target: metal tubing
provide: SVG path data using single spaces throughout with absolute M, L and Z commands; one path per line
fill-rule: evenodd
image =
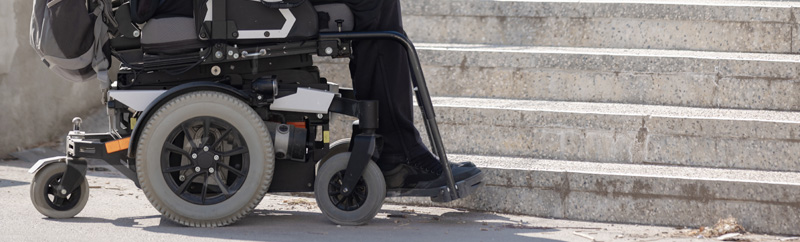
M 444 173 L 447 177 L 448 189 L 453 199 L 459 198 L 456 189 L 455 183 L 446 154 L 439 130 L 435 119 L 435 115 L 429 92 L 424 78 L 420 62 L 414 46 L 405 35 L 394 31 L 379 31 L 377 32 L 355 32 L 333 33 L 320 33 L 320 38 L 359 40 L 389 39 L 394 40 L 402 44 L 408 53 L 408 58 L 412 73 L 416 82 L 414 83 L 417 88 L 416 93 L 418 103 L 422 111 L 423 119 L 431 141 L 432 149 L 438 154 Z

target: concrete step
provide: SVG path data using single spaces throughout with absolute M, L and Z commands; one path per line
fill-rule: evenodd
M 485 172 L 485 186 L 470 197 L 452 202 L 444 205 L 478 210 L 580 220 L 697 227 L 714 225 L 718 219 L 734 216 L 751 233 L 797 234 L 800 219 L 797 215 L 800 211 L 800 173 L 680 167 L 648 165 L 613 164 L 517 158 L 461 155 L 449 155 L 450 161 L 473 161 Z M 392 198 L 388 201 L 410 204 L 443 206 L 424 198 Z
M 800 113 L 768 111 L 711 109 L 623 104 L 590 103 L 438 97 L 433 99 L 440 129 L 447 152 L 454 153 L 481 155 L 525 157 L 628 164 L 650 164 L 778 171 L 800 172 Z M 349 121 L 332 121 L 333 140 L 349 136 Z M 423 140 L 427 140 L 424 127 L 417 112 L 417 128 L 422 131 Z
M 444 96 L 480 97 L 545 100 L 624 103 L 743 109 L 800 110 L 800 56 L 789 54 L 762 54 L 661 50 L 586 48 L 499 46 L 417 43 L 417 48 L 432 95 Z M 335 82 L 349 85 L 350 79 L 346 60 L 335 60 L 318 58 L 317 63 L 323 71 L 322 75 Z
M 797 53 L 800 49 L 797 20 L 800 3 L 795 2 L 733 1 L 642 0 L 634 1 L 496 1 L 474 0 L 415 0 L 401 1 L 405 29 L 412 40 L 420 42 L 497 44 L 502 45 L 588 47 L 687 50 L 774 53 Z

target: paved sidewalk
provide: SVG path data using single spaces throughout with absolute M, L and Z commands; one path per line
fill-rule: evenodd
M 114 171 L 90 171 L 88 176 L 91 196 L 86 207 L 76 218 L 59 220 L 46 219 L 34 209 L 29 198 L 30 181 L 34 176 L 26 172 L 32 163 L 16 160 L 0 162 L 0 201 L 5 207 L 0 213 L 1 241 L 217 241 L 221 240 L 252 241 L 494 241 L 593 241 L 717 241 L 686 235 L 691 230 L 665 227 L 583 222 L 458 210 L 446 208 L 406 206 L 386 204 L 378 215 L 369 225 L 356 227 L 338 226 L 327 221 L 310 198 L 279 195 L 267 195 L 252 214 L 231 226 L 219 228 L 194 228 L 184 227 L 162 218 L 133 183 Z M 790 238 L 775 236 L 746 234 L 736 238 L 757 241 L 778 241 Z

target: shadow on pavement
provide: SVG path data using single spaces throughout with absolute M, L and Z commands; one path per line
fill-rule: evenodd
M 202 238 L 267 241 L 353 241 L 354 239 L 364 241 L 453 241 L 457 240 L 470 241 L 559 241 L 532 237 L 523 235 L 560 231 L 554 228 L 512 227 L 506 225 L 517 223 L 506 218 L 491 214 L 463 212 L 450 212 L 439 216 L 427 214 L 408 213 L 396 210 L 382 210 L 380 214 L 366 226 L 338 226 L 328 221 L 324 216 L 317 212 L 293 211 L 278 211 L 257 209 L 249 215 L 231 226 L 215 228 L 200 228 L 186 227 L 157 215 L 137 217 L 129 217 L 112 220 L 97 218 L 76 218 L 64 220 L 52 220 L 67 223 L 107 223 L 123 227 L 133 227 L 140 224 L 137 220 L 161 217 L 160 225 L 141 228 L 145 231 L 156 233 L 171 234 Z M 392 214 L 406 213 L 406 217 L 387 217 L 385 213 Z
M 158 218 L 162 216 L 156 215 L 150 215 L 152 216 L 128 217 L 120 218 L 113 220 L 101 218 L 87 217 L 77 217 L 66 219 L 56 219 L 44 218 L 47 220 L 63 223 L 109 223 L 121 227 L 132 227 L 140 224 L 135 220 L 145 219 L 149 219 Z
M 30 184 L 30 182 L 24 181 L 19 181 L 4 179 L 0 179 L 0 188 L 2 188 L 16 186 L 26 185 Z

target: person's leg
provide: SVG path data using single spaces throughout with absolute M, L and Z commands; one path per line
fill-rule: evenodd
M 404 163 L 407 158 L 419 156 L 429 152 L 421 142 L 420 136 L 413 123 L 413 105 L 410 69 L 406 51 L 402 45 L 392 40 L 367 40 L 353 42 L 354 56 L 350 63 L 351 74 L 357 99 L 364 100 L 378 100 L 380 117 L 378 133 L 384 137 L 384 147 L 382 155 L 388 158 L 383 160 L 397 160 L 397 156 Z M 382 0 L 377 8 L 369 11 L 379 10 L 379 14 L 373 13 L 363 14 L 377 18 L 365 24 L 363 17 L 361 22 L 356 22 L 356 31 L 392 31 L 403 32 L 399 3 L 395 0 Z
M 379 100 L 379 128 L 376 132 L 384 137 L 384 148 L 377 163 L 384 173 L 389 187 L 426 188 L 444 186 L 445 182 L 440 161 L 426 148 L 413 122 L 412 78 L 406 50 L 400 43 L 392 40 L 372 40 L 354 42 L 354 58 L 350 61 L 351 74 L 357 98 L 363 100 Z M 354 9 L 356 31 L 393 31 L 404 33 L 400 5 L 398 0 L 380 0 L 378 5 L 362 9 Z M 456 181 L 467 178 L 480 172 L 471 162 L 453 166 L 453 173 Z
M 412 186 L 418 182 L 433 180 L 440 177 L 442 170 L 440 163 L 423 144 L 419 133 L 413 123 L 413 112 L 411 76 L 407 53 L 402 45 L 392 40 L 363 40 L 353 42 L 353 57 L 350 62 L 351 75 L 356 96 L 360 100 L 379 100 L 379 128 L 376 132 L 383 136 L 384 145 L 383 150 L 377 163 L 387 177 L 388 187 Z M 404 33 L 399 0 L 339 0 L 347 4 L 353 11 L 355 19 L 354 31 L 393 31 Z M 444 181 L 439 181 L 427 185 L 440 187 Z M 461 169 L 453 174 L 465 174 Z M 467 173 L 473 174 L 475 169 Z

